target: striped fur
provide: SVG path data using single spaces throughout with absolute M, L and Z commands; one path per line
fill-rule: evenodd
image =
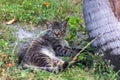
M 52 72 L 54 72 L 63 71 L 67 66 L 69 64 L 56 56 L 73 56 L 72 52 L 73 53 L 77 53 L 76 52 L 69 48 L 68 49 L 68 44 L 66 40 L 64 40 L 64 38 L 66 30 L 67 21 L 63 21 L 63 22 L 60 23 L 60 22 L 47 23 L 48 31 L 47 29 L 46 33 L 38 38 L 37 38 L 26 44 L 21 48 L 18 54 L 19 58 L 19 62 L 25 70 L 27 68 L 32 68 L 30 67 L 34 66 L 34 68 L 47 71 Z

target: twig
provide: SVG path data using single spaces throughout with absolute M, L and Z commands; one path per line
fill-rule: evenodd
M 25 54 L 27 54 L 31 48 L 34 42 L 34 40 L 32 40 L 32 41 Z
M 41 36 L 45 34 L 45 32 L 49 31 L 49 29 L 48 29 L 46 30 L 45 30 L 38 34 L 32 41 L 25 54 L 28 53 L 34 43 L 35 39 L 39 37 L 40 36 Z
M 70 64 L 75 62 L 77 61 L 75 61 L 80 54 L 82 52 L 92 43 L 96 40 L 101 36 L 104 34 L 102 33 L 100 34 L 92 40 L 85 46 L 82 48 L 82 50 L 75 55 L 70 63 Z
M 12 51 L 12 55 L 15 51 L 16 47 L 18 43 L 16 42 L 15 41 L 15 45 Z

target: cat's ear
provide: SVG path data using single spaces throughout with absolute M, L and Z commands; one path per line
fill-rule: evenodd
M 47 21 L 45 24 L 46 24 L 47 28 L 50 28 L 51 24 L 51 23 Z
M 69 19 L 65 20 L 62 22 L 62 26 L 67 27 L 68 20 Z

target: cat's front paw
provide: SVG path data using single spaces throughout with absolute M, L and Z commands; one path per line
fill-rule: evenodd
M 76 48 L 72 48 L 72 51 L 76 53 L 80 52 L 81 49 Z

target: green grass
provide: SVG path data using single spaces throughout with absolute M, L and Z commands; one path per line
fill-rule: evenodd
M 1 0 L 0 5 L 1 3 L 0 8 L 1 6 L 0 13 L 1 15 L 0 16 L 2 21 L 7 20 L 9 20 L 15 16 L 16 16 L 18 21 L 21 22 L 37 23 L 45 20 L 49 20 L 49 21 L 54 19 L 59 20 L 63 19 L 67 16 L 66 15 L 70 14 L 70 16 L 80 15 L 79 14 L 80 10 L 81 12 L 80 8 L 81 9 L 80 5 L 82 4 L 79 4 L 75 6 L 71 4 L 70 5 L 70 1 L 68 4 L 68 0 L 33 0 L 35 1 L 31 0 L 16 0 L 18 1 L 13 0 L 9 1 L 10 0 Z M 72 3 L 72 0 L 71 1 Z M 79 12 L 78 10 L 79 9 Z M 76 13 L 73 13 L 74 12 Z
M 112 66 L 108 66 L 108 63 L 105 63 L 102 58 L 102 57 L 97 55 L 93 55 L 88 51 L 82 52 L 78 58 L 80 60 L 82 60 L 87 63 L 85 64 L 81 63 L 77 63 L 77 64 L 72 66 L 67 70 L 63 72 L 61 72 L 57 74 L 41 71 L 31 72 L 27 69 L 28 70 L 20 70 L 17 64 L 17 60 L 18 60 L 16 53 L 17 53 L 16 44 L 17 40 L 16 37 L 13 32 L 16 30 L 12 27 L 8 27 L 10 26 L 0 24 L 0 80 L 116 80 L 118 76 L 116 72 L 114 72 Z M 1 0 L 0 3 L 0 8 L 1 6 L 0 13 L 0 23 L 5 22 L 11 20 L 15 15 L 16 17 L 18 22 L 22 24 L 27 23 L 38 24 L 43 25 L 40 23 L 42 23 L 47 20 L 50 21 L 60 20 L 61 21 L 69 17 L 68 26 L 69 26 L 66 39 L 69 41 L 71 40 L 76 41 L 77 37 L 76 38 L 77 31 L 81 31 L 84 34 L 86 34 L 85 28 L 83 20 L 80 15 L 82 14 L 82 4 L 74 4 L 80 1 L 78 0 L 53 0 L 7 0 Z M 86 37 L 86 39 L 80 41 L 79 45 L 82 47 L 86 45 L 89 42 Z M 90 45 L 87 49 L 91 50 L 92 49 L 93 49 Z M 82 26 L 80 27 L 79 28 L 79 23 Z
M 1 66 L 0 71 L 0 80 L 57 80 L 55 79 L 60 80 L 106 80 L 104 79 L 109 80 L 116 80 L 117 76 L 117 72 L 116 74 L 112 69 L 113 68 L 107 65 L 107 64 L 103 62 L 102 58 L 99 56 L 88 55 L 88 53 L 82 53 L 79 57 L 83 56 L 81 57 L 85 57 L 81 60 L 87 61 L 88 65 L 86 65 L 86 66 L 81 63 L 78 63 L 78 64 L 71 67 L 65 71 L 63 72 L 61 72 L 57 74 L 47 72 L 43 71 L 30 72 L 30 70 L 28 69 L 24 70 L 20 70 L 20 69 L 17 64 L 17 57 L 15 53 L 16 53 L 14 49 L 15 49 L 15 46 L 11 47 L 9 44 L 11 43 L 3 39 L 0 39 L 0 68 Z

